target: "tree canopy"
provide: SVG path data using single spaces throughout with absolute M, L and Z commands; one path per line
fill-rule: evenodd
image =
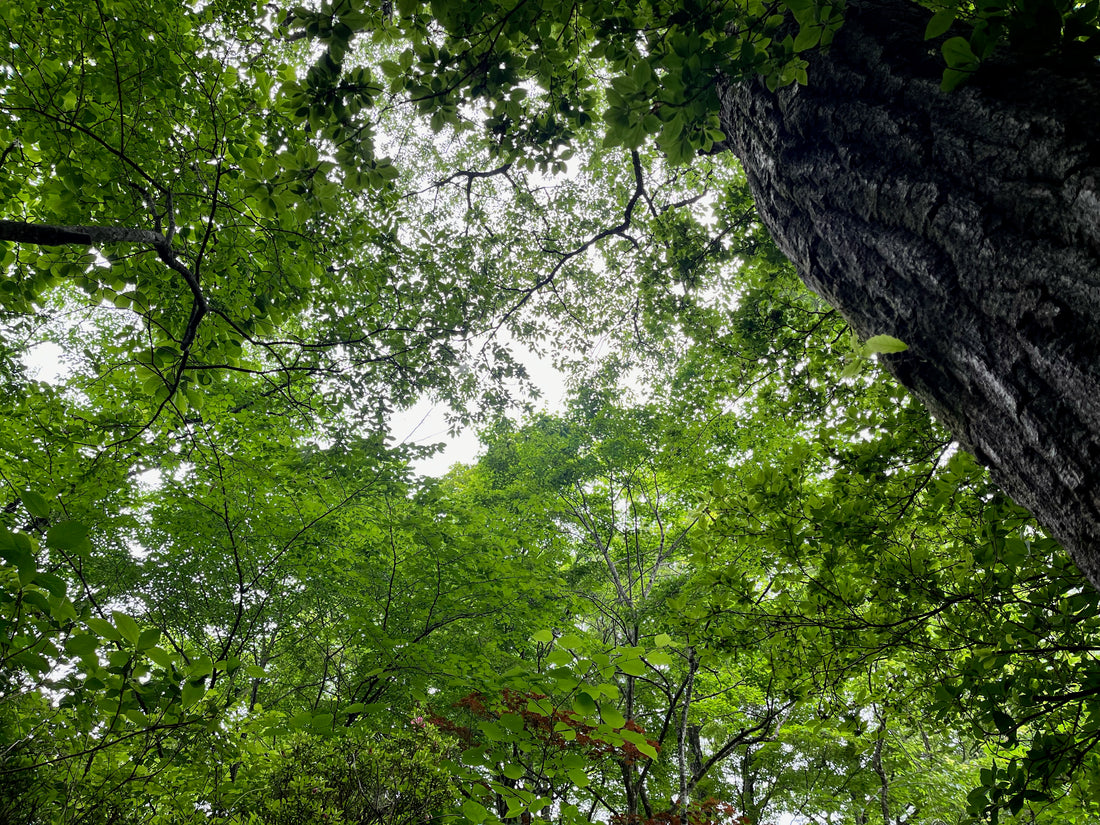
M 785 823 L 1093 822 L 1100 793 L 1100 594 L 1038 523 L 999 490 L 1021 488 L 930 379 L 928 343 L 895 307 L 871 323 L 832 281 L 834 228 L 855 225 L 796 175 L 847 186 L 803 135 L 806 154 L 764 134 L 776 110 L 796 125 L 816 80 L 835 93 L 830 71 L 889 3 L 491 2 L 257 4 L 250 1 L 12 0 L 0 12 L 0 398 L 0 821 L 16 823 L 376 823 L 710 825 Z M 1099 44 L 1095 2 L 908 6 L 894 33 L 923 53 L 920 94 L 964 115 L 982 90 L 984 68 L 1009 59 L 1090 78 Z M 448 407 L 453 425 L 477 428 L 482 452 L 436 479 L 416 472 L 416 460 L 434 449 L 395 442 L 391 415 L 424 396 Z M 1090 338 L 1076 327 L 1052 338 L 1069 348 L 1070 407 L 1088 390 Z M 560 408 L 541 407 L 526 368 L 532 356 L 552 361 L 569 379 Z M 1040 432 L 1047 397 L 1023 376 L 1005 392 Z M 790 202 L 809 214 L 813 230 L 776 226 Z M 878 248 L 902 256 L 873 277 L 903 272 L 908 241 Z M 1087 219 L 1092 190 L 1082 183 L 1071 195 Z M 873 144 L 871 119 L 843 124 Z M 60 365 L 47 379 L 34 366 L 52 352 Z M 1065 189 L 1092 166 L 1050 176 Z M 1034 232 L 1062 232 L 1036 211 Z M 1075 292 L 1086 318 L 1092 281 Z

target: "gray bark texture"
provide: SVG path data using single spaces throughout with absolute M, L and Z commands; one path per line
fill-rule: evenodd
M 1100 585 L 1100 69 L 1068 71 L 1005 59 L 988 60 L 969 83 L 948 94 L 938 88 L 944 66 L 937 42 L 924 42 L 923 32 L 931 13 L 903 0 L 852 0 L 845 23 L 829 50 L 810 59 L 809 85 L 770 92 L 762 82 L 720 84 L 723 124 L 734 152 L 740 156 L 762 218 L 810 288 L 841 311 L 859 335 L 890 334 L 909 344 L 909 351 L 884 358 L 885 364 L 992 473 L 996 482 L 1058 538 L 1093 584 Z

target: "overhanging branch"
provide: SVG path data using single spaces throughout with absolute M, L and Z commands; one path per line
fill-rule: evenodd
M 91 246 L 116 243 L 143 245 L 152 247 L 164 263 L 183 277 L 193 295 L 197 312 L 201 315 L 206 313 L 208 306 L 197 277 L 180 259 L 168 238 L 160 232 L 140 228 L 90 225 L 84 226 L 55 225 L 16 221 L 0 220 L 0 241 L 5 241 L 42 246 Z M 194 335 L 185 336 L 185 344 L 189 344 Z
M 180 341 L 181 358 L 169 386 L 169 391 L 157 409 L 156 417 L 179 388 L 200 323 L 210 309 L 196 273 L 181 260 L 168 237 L 158 231 L 130 227 L 53 225 L 18 221 L 0 220 L 0 241 L 43 246 L 96 246 L 106 244 L 131 244 L 152 247 L 162 262 L 182 277 L 190 290 L 193 300 L 187 325 Z

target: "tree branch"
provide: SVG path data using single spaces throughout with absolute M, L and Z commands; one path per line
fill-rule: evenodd
M 90 246 L 115 243 L 143 245 L 152 247 L 164 263 L 182 276 L 193 294 L 200 315 L 206 313 L 208 306 L 199 284 L 197 276 L 182 262 L 166 236 L 157 231 L 128 227 L 100 226 L 69 226 L 44 224 L 16 221 L 0 220 L 0 241 L 6 241 L 43 246 L 62 246 L 69 245 Z M 185 342 L 189 344 L 194 332 L 189 336 L 185 334 Z M 187 329 L 191 332 L 191 323 Z
M 169 387 L 169 391 L 149 423 L 156 419 L 178 389 L 190 357 L 190 350 L 201 322 L 210 309 L 196 273 L 180 259 L 169 238 L 159 231 L 127 227 L 103 226 L 71 226 L 43 224 L 19 221 L 0 220 L 0 241 L 46 246 L 60 246 L 73 245 L 89 247 L 94 245 L 119 243 L 141 245 L 153 248 L 162 262 L 182 277 L 193 296 L 191 311 L 184 333 L 180 340 L 181 359 Z

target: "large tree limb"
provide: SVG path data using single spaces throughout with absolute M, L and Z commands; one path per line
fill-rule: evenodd
M 138 228 L 88 225 L 84 226 L 55 225 L 5 220 L 0 220 L 0 241 L 4 241 L 41 246 L 58 246 L 73 245 L 90 247 L 106 244 L 131 244 L 152 247 L 164 263 L 183 277 L 193 295 L 195 307 L 192 314 L 192 323 L 197 324 L 194 317 L 196 313 L 201 317 L 209 308 L 197 277 L 187 265 L 182 262 L 168 238 L 160 232 Z M 189 323 L 190 334 L 184 333 L 188 347 L 195 336 Z

